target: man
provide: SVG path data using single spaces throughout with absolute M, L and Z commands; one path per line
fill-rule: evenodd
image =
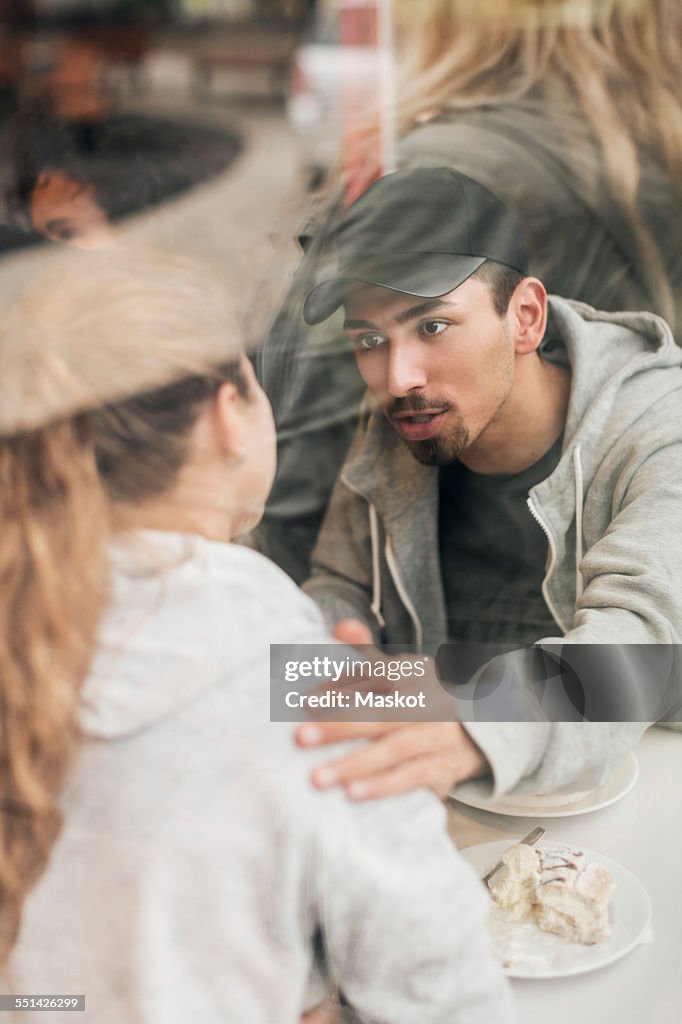
M 541 281 L 527 275 L 523 242 L 515 218 L 489 190 L 448 168 L 399 172 L 381 179 L 347 210 L 336 233 L 339 267 L 308 294 L 303 313 L 309 323 L 321 322 L 341 306 L 358 367 L 374 399 L 336 486 L 313 559 L 313 574 L 306 587 L 342 639 L 423 645 L 444 643 L 523 644 L 551 640 L 565 644 L 615 645 L 583 676 L 588 702 L 606 689 L 621 722 L 581 722 L 517 721 L 407 725 L 328 724 L 301 727 L 299 741 L 307 744 L 368 735 L 374 743 L 316 775 L 318 786 L 345 784 L 358 799 L 426 784 L 443 793 L 455 782 L 489 771 L 496 795 L 516 788 L 541 792 L 564 787 L 579 789 L 595 787 L 650 722 L 677 709 L 678 672 L 666 662 L 682 635 L 682 546 L 676 535 L 682 502 L 682 357 L 665 322 L 650 314 L 605 314 L 559 298 L 548 299 Z M 498 671 L 516 676 L 520 687 L 533 685 L 527 650 L 502 655 Z M 650 645 L 662 645 L 664 667 L 644 674 Z

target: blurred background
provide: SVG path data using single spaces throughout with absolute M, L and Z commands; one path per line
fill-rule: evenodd
M 524 228 L 535 269 L 552 291 L 605 308 L 649 308 L 675 323 L 682 315 L 682 98 L 679 81 L 682 17 L 678 0 L 323 0 L 2 0 L 0 28 L 0 299 L 11 297 L 56 251 L 88 251 L 116 244 L 168 248 L 206 259 L 226 274 L 251 342 L 260 340 L 289 283 L 300 253 L 294 239 L 309 218 L 314 193 L 353 199 L 379 174 L 399 165 L 446 163 L 490 186 L 515 210 Z M 298 305 L 290 322 L 301 332 Z
M 340 140 L 363 97 L 376 86 L 377 11 L 373 1 L 342 0 L 7 0 L 0 35 L 0 298 L 9 298 L 65 245 L 87 251 L 113 244 L 150 244 L 196 255 L 218 265 L 226 274 L 245 318 L 252 314 L 261 321 L 248 327 L 257 336 L 286 286 L 299 255 L 293 239 L 309 204 L 309 191 L 319 187 L 336 159 Z

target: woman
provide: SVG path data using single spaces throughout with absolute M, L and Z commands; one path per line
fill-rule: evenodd
M 682 12 L 674 0 L 483 0 L 473 9 L 465 0 L 397 0 L 395 6 L 400 50 L 401 104 L 398 112 L 402 163 L 449 163 L 492 188 L 514 209 L 526 231 L 533 273 L 537 273 L 551 291 L 606 310 L 645 309 L 662 315 L 673 325 L 682 318 L 682 94 L 678 83 L 682 52 Z
M 314 793 L 306 780 L 316 757 L 293 746 L 290 726 L 269 724 L 269 643 L 329 642 L 317 610 L 278 568 L 232 540 L 258 522 L 274 473 L 275 443 L 270 407 L 242 354 L 222 289 L 184 261 L 109 263 L 102 258 L 21 307 L 5 322 L 0 339 L 0 530 L 0 671 L 3 741 L 0 835 L 0 948 L 7 992 L 83 993 L 92 1022 L 295 1022 L 331 989 L 366 1021 L 482 1022 L 509 1019 L 508 990 L 490 955 L 485 930 L 485 896 L 445 834 L 442 807 L 423 791 L 373 809 Z
M 682 14 L 677 0 L 465 0 L 395 0 L 397 84 L 397 168 L 448 165 L 484 184 L 514 210 L 526 233 L 531 271 L 553 292 L 609 311 L 645 309 L 665 316 L 673 326 L 682 322 L 682 103 L 678 73 L 682 58 Z M 302 302 L 320 271 L 338 207 L 333 203 L 321 220 L 296 279 L 260 353 L 259 377 L 274 407 L 279 439 L 277 479 L 268 503 L 262 531 L 270 555 L 300 583 L 308 576 L 310 553 L 335 480 L 352 437 L 364 389 L 337 318 L 315 328 L 305 327 L 301 315 Z M 354 177 L 342 186 L 354 197 L 379 174 L 375 126 L 369 123 L 353 142 Z

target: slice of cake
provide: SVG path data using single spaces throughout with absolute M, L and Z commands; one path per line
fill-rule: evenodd
M 608 936 L 610 932 L 608 913 L 609 903 L 615 887 L 613 879 L 608 871 L 595 863 L 589 863 L 582 851 L 556 844 L 548 849 L 539 849 L 520 844 L 508 848 L 502 858 L 502 866 L 490 879 L 489 888 L 495 903 L 508 911 L 512 920 L 519 920 L 532 915 L 540 928 L 574 942 L 593 944 Z
M 614 879 L 606 869 L 595 863 L 587 863 L 579 870 L 557 867 L 541 870 L 535 901 L 535 915 L 539 928 L 582 944 L 593 944 L 608 936 L 610 932 L 608 913 L 609 903 L 615 887 Z

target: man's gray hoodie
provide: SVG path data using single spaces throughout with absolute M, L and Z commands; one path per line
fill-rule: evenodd
M 557 626 L 555 642 L 578 644 L 679 644 L 682 635 L 682 354 L 664 320 L 647 313 L 603 313 L 581 303 L 550 297 L 548 329 L 540 351 L 544 357 L 570 367 L 572 379 L 561 458 L 551 476 L 530 490 L 527 507 L 547 535 L 548 553 L 543 595 Z M 383 416 L 375 409 L 362 423 L 337 485 L 313 557 L 313 573 L 305 588 L 322 609 L 329 624 L 359 616 L 384 642 L 432 646 L 446 641 L 446 616 L 438 544 L 438 471 L 414 460 Z M 643 728 L 643 724 L 577 723 L 558 725 L 541 722 L 524 725 L 522 745 L 516 723 L 474 724 L 467 727 L 492 762 L 497 793 L 511 789 L 525 777 L 524 790 L 597 783 Z M 630 719 L 653 720 L 652 706 L 642 682 L 640 701 L 630 693 Z M 656 706 L 664 714 L 675 701 L 668 693 Z

